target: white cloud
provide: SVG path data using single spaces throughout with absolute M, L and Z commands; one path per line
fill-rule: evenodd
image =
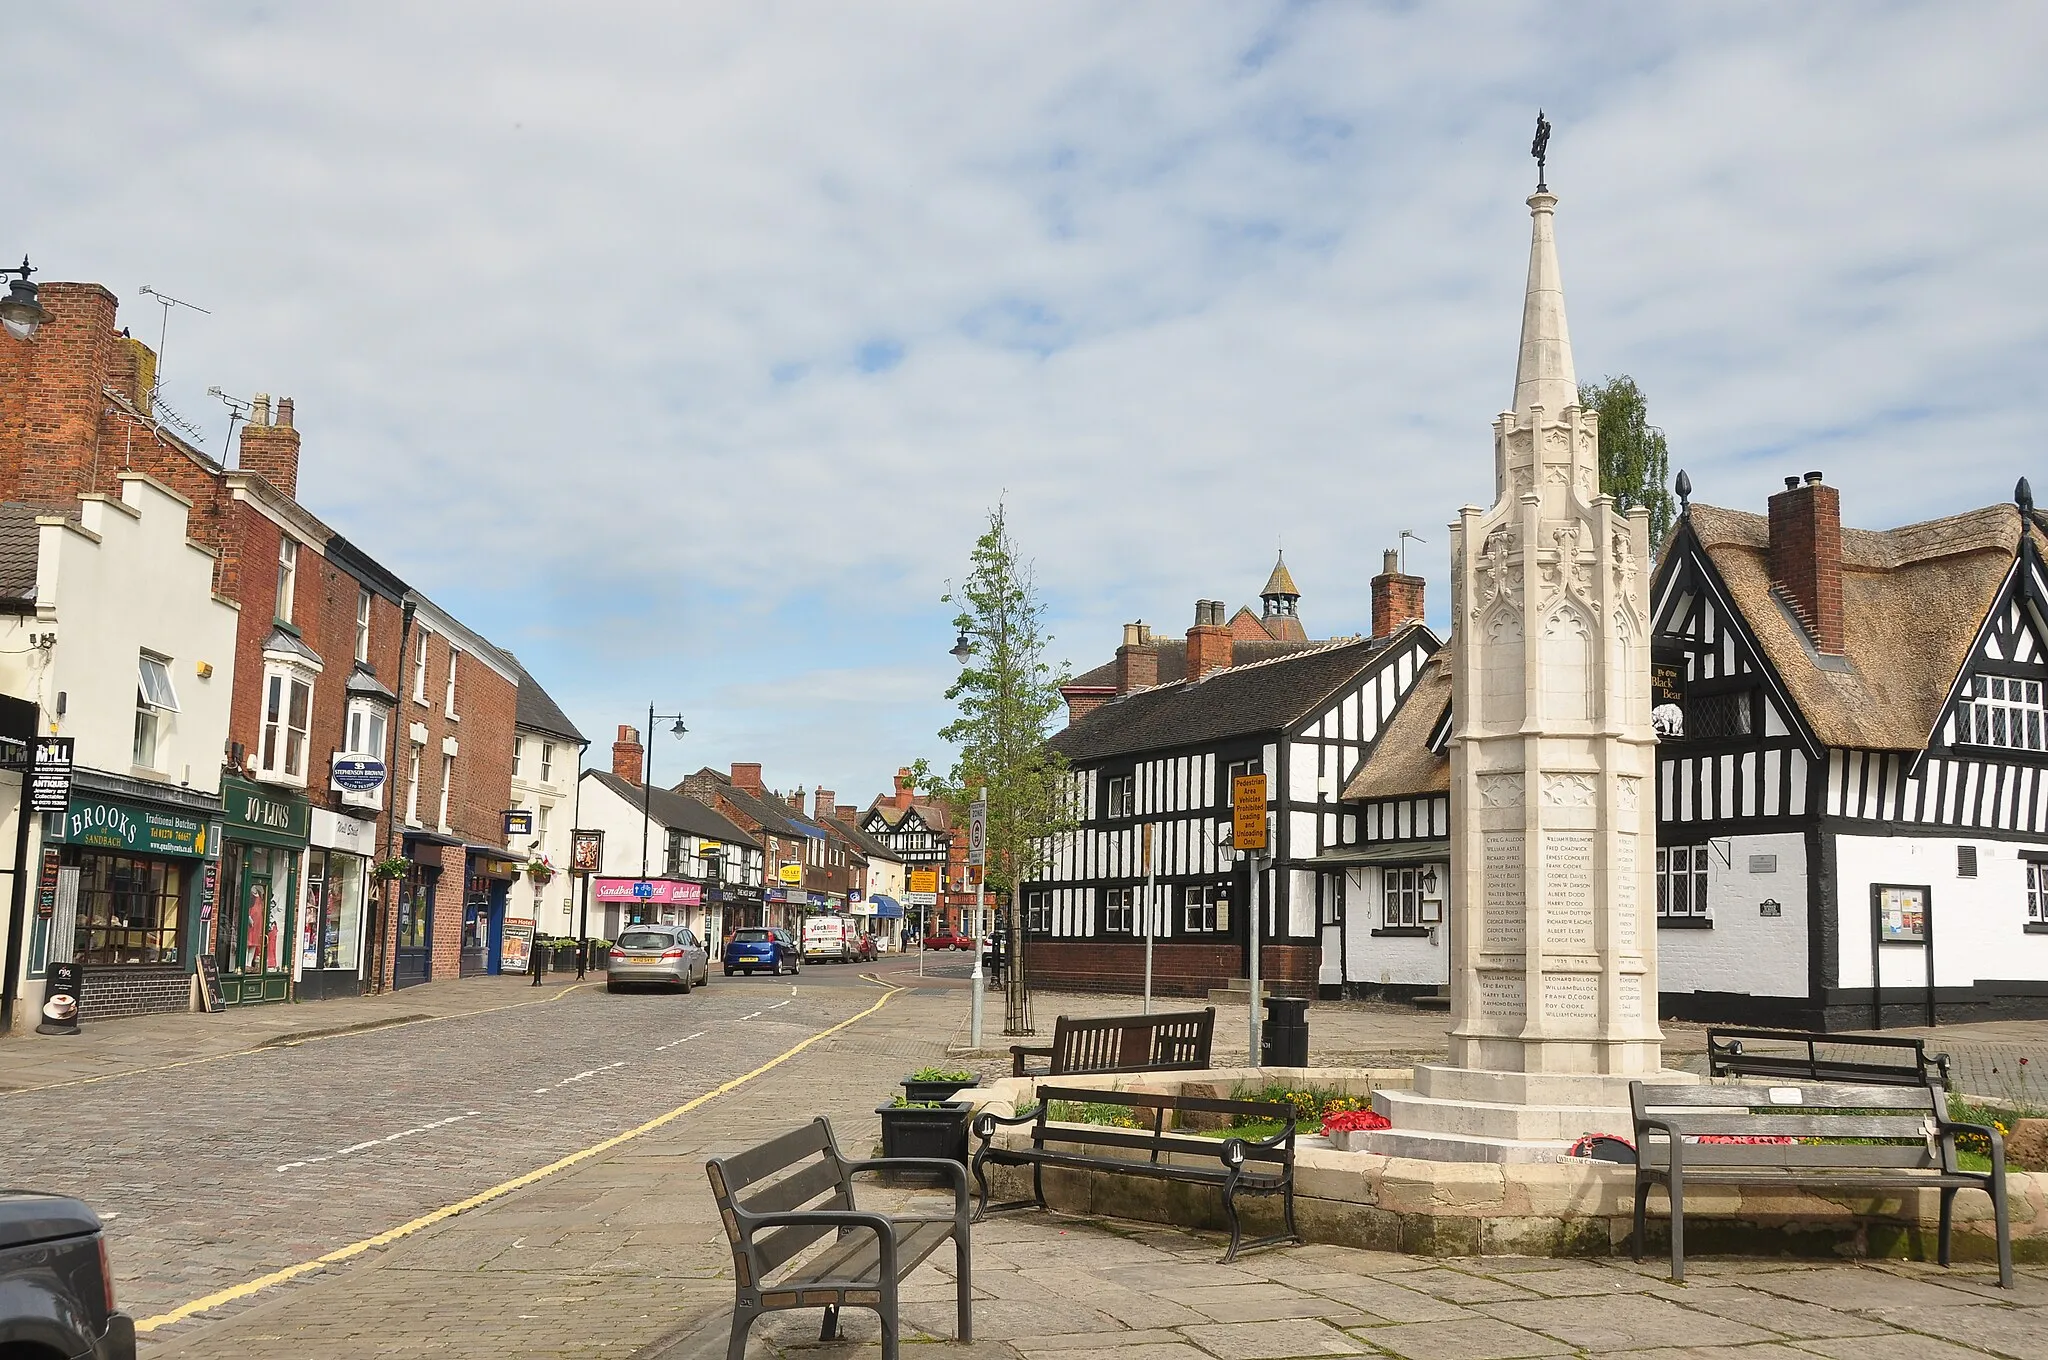
M 1825 467 L 1856 522 L 1878 526 L 2004 497 L 2036 444 L 2028 415 L 2045 353 L 2043 12 L 2037 6 L 1317 7 L 1178 5 L 572 7 L 39 7 L 9 32 L 22 92 L 8 173 L 16 241 L 58 276 L 106 281 L 141 336 L 157 328 L 142 282 L 215 309 L 174 319 L 166 358 L 172 402 L 222 434 L 203 389 L 296 395 L 306 440 L 305 498 L 335 525 L 523 657 L 602 744 L 651 697 L 698 712 L 689 764 L 761 757 L 772 780 L 868 795 L 941 724 L 951 630 L 937 596 L 1000 494 L 1055 606 L 1056 653 L 1086 666 L 1106 655 L 1124 618 L 1183 628 L 1199 595 L 1248 601 L 1284 538 L 1312 629 L 1360 629 L 1379 549 L 1413 527 L 1442 606 L 1443 526 L 1459 503 L 1488 497 L 1490 417 L 1508 396 L 1526 242 L 1527 130 L 1538 103 L 1551 113 L 1561 249 L 1581 376 L 1633 372 L 1704 500 L 1755 507 L 1785 472 Z

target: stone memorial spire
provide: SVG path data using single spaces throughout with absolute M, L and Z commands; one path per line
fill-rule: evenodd
M 1653 886 L 1656 750 L 1649 714 L 1646 596 L 1650 572 L 1648 514 L 1641 506 L 1623 513 L 1600 491 L 1596 415 L 1580 408 L 1553 231 L 1556 196 L 1541 188 L 1530 199 L 1532 242 L 1512 408 L 1494 424 L 1495 498 L 1490 508 L 1464 507 L 1452 529 L 1451 925 L 1453 1013 L 1449 1064 L 1418 1067 L 1415 1092 L 1385 1092 L 1380 1106 L 1395 1122 L 1379 1149 L 1406 1155 L 1479 1160 L 1543 1159 L 1583 1132 L 1625 1125 L 1628 1081 L 1660 1072 Z

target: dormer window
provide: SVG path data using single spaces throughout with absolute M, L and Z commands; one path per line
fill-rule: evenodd
M 2011 677 L 1978 675 L 1971 678 L 1957 709 L 1957 743 L 2034 751 L 2044 751 L 2043 686 L 2040 680 Z

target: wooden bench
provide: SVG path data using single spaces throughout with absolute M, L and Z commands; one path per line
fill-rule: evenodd
M 1856 1085 L 1938 1085 L 1947 1090 L 1951 1085 L 1948 1054 L 1927 1054 L 1924 1039 L 1882 1036 L 1843 1035 L 1768 1029 L 1711 1027 L 1706 1031 L 1710 1077 L 1762 1077 Z M 1822 1056 L 1822 1047 L 1851 1050 L 1874 1058 L 1885 1051 L 1897 1055 L 1895 1061 L 1870 1061 L 1833 1054 Z M 1756 1043 L 1778 1046 L 1756 1048 Z
M 1296 1113 L 1290 1104 L 1040 1086 L 1036 1109 L 1009 1118 L 983 1110 L 972 1123 L 972 1134 L 980 1141 L 971 1163 L 979 1191 L 976 1221 L 988 1212 L 1030 1207 L 1045 1209 L 1043 1170 L 1048 1167 L 1110 1172 L 1219 1186 L 1231 1241 L 1222 1261 L 1229 1263 L 1242 1250 L 1303 1240 L 1296 1227 L 1293 1194 Z M 1261 1140 L 1232 1136 L 1215 1139 L 1168 1128 L 1167 1115 L 1183 1111 L 1284 1123 L 1283 1131 Z M 1244 1242 L 1236 1202 L 1239 1194 L 1283 1195 L 1285 1232 Z M 1129 1106 L 1137 1119 L 1149 1118 L 1149 1128 L 1054 1124 L 1049 1115 L 1055 1103 Z M 1033 1198 L 990 1205 L 986 1167 L 990 1165 L 1032 1166 Z M 1002 1148 L 993 1143 L 998 1127 L 1032 1124 L 1030 1148 Z M 1201 1163 L 1164 1159 L 1170 1155 L 1202 1158 Z M 1143 1160 L 1103 1153 L 1143 1153 Z
M 736 1300 L 727 1360 L 743 1360 L 748 1331 L 766 1311 L 823 1307 L 820 1341 L 835 1340 L 840 1307 L 868 1307 L 881 1316 L 883 1360 L 897 1360 L 899 1332 L 898 1287 L 901 1280 L 949 1239 L 956 1247 L 957 1338 L 971 1341 L 969 1203 L 965 1167 L 950 1160 L 914 1158 L 847 1160 L 839 1151 L 828 1121 L 822 1117 L 740 1154 L 707 1161 L 707 1176 L 733 1252 Z M 858 1171 L 906 1171 L 924 1176 L 940 1172 L 953 1182 L 954 1210 L 950 1216 L 886 1215 L 856 1208 L 852 1177 Z M 770 1276 L 830 1234 L 837 1240 L 771 1283 Z
M 1948 1121 L 1945 1090 L 1938 1086 L 1814 1084 L 1649 1086 L 1637 1081 L 1631 1087 L 1637 1157 L 1632 1254 L 1641 1261 L 1648 1199 L 1653 1184 L 1665 1185 L 1670 1205 L 1670 1255 L 1673 1280 L 1684 1280 L 1683 1202 L 1688 1185 L 1792 1186 L 1829 1193 L 1847 1190 L 1940 1190 L 1939 1262 L 1948 1266 L 1954 1197 L 1963 1188 L 1982 1189 L 1992 1198 L 2001 1286 L 2013 1287 L 2003 1142 L 1996 1128 Z M 1973 1133 L 1986 1137 L 1992 1167 L 1987 1173 L 1962 1170 L 1957 1163 L 1956 1134 Z M 1789 1138 L 1797 1142 L 1744 1143 L 1732 1140 L 1748 1137 Z
M 1059 1076 L 1149 1071 L 1200 1070 L 1209 1067 L 1215 1015 L 1214 1006 L 1200 1011 L 1091 1018 L 1057 1017 L 1052 1045 L 1039 1047 L 1012 1045 L 1013 1076 Z M 1026 1060 L 1034 1056 L 1048 1059 L 1043 1068 L 1032 1068 Z

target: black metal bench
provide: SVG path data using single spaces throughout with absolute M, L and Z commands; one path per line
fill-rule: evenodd
M 1706 1037 L 1710 1077 L 1770 1077 L 1860 1085 L 1938 1085 L 1947 1090 L 1951 1086 L 1948 1054 L 1927 1054 L 1924 1039 L 1898 1037 L 1828 1034 L 1812 1032 L 1748 1028 L 1709 1027 Z M 1887 1050 L 1900 1055 L 1900 1061 L 1886 1062 L 1867 1061 L 1820 1053 L 1823 1047 L 1851 1049 L 1874 1055 Z M 1790 1052 L 1752 1045 L 1771 1044 L 1802 1051 Z
M 898 1288 L 901 1279 L 950 1239 L 956 1246 L 957 1338 L 971 1341 L 969 1203 L 965 1168 L 952 1160 L 914 1158 L 847 1160 L 839 1151 L 828 1121 L 822 1117 L 740 1154 L 707 1161 L 707 1175 L 733 1251 L 736 1299 L 727 1360 L 743 1360 L 747 1335 L 756 1319 L 766 1311 L 823 1307 L 820 1341 L 834 1341 L 841 1306 L 868 1307 L 881 1316 L 883 1360 L 897 1360 L 899 1335 Z M 955 1204 L 952 1216 L 886 1215 L 856 1208 L 852 1175 L 870 1170 L 942 1173 L 953 1182 Z M 837 1239 L 772 1282 L 769 1277 L 830 1234 Z
M 1214 1006 L 1198 1011 L 1090 1018 L 1057 1017 L 1051 1046 L 1012 1045 L 1013 1076 L 1062 1076 L 1132 1072 L 1206 1069 L 1210 1065 L 1215 1013 Z M 1027 1059 L 1038 1056 L 1048 1060 L 1042 1068 L 1031 1067 Z
M 1983 1189 L 1993 1201 L 2001 1286 L 2013 1286 L 2003 1141 L 1995 1128 L 1949 1121 L 1944 1090 L 1938 1086 L 1814 1084 L 1648 1086 L 1636 1081 L 1631 1087 L 1637 1159 L 1632 1254 L 1641 1260 L 1649 1191 L 1661 1182 L 1669 1197 L 1671 1278 L 1684 1280 L 1683 1200 L 1691 1185 L 1782 1185 L 1823 1191 L 1936 1189 L 1940 1191 L 1939 1262 L 1948 1266 L 1954 1197 L 1963 1188 Z M 1977 1133 L 1988 1140 L 1990 1172 L 1965 1171 L 1957 1165 L 1956 1134 Z M 1797 1139 L 1793 1142 L 1746 1143 L 1733 1140 L 1748 1137 Z
M 972 1131 L 979 1142 L 971 1163 L 978 1190 L 977 1221 L 987 1212 L 1029 1207 L 1045 1209 L 1043 1171 L 1047 1167 L 1110 1172 L 1219 1186 L 1230 1231 L 1230 1244 L 1222 1261 L 1231 1262 L 1241 1250 L 1302 1240 L 1295 1223 L 1293 1189 L 1296 1114 L 1292 1106 L 1280 1103 L 1040 1086 L 1036 1109 L 1009 1118 L 984 1110 L 973 1120 Z M 1205 1137 L 1168 1128 L 1167 1115 L 1185 1111 L 1227 1118 L 1284 1122 L 1283 1131 L 1264 1139 Z M 1049 1117 L 1055 1103 L 1118 1105 L 1132 1108 L 1137 1118 L 1149 1113 L 1150 1128 L 1056 1124 Z M 1236 1202 L 1240 1194 L 1283 1196 L 1285 1232 L 1244 1242 Z M 1034 1197 L 990 1206 L 987 1165 L 1031 1166 Z M 994 1143 L 997 1127 L 1032 1124 L 1030 1148 L 1003 1148 Z M 1144 1154 L 1142 1159 L 1104 1154 L 1113 1152 Z

